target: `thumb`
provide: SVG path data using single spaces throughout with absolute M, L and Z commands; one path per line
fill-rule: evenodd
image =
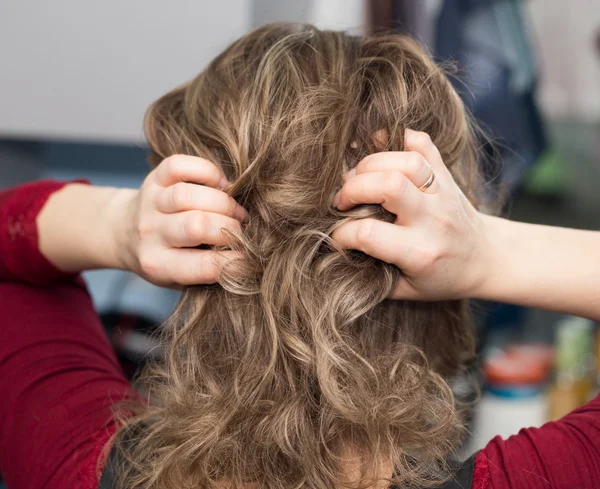
M 398 300 L 404 300 L 413 301 L 422 300 L 422 296 L 410 283 L 407 279 L 403 277 L 389 295 L 389 299 Z

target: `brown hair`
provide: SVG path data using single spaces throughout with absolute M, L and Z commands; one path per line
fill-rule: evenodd
M 436 470 L 461 440 L 461 420 L 447 382 L 473 354 L 472 333 L 464 302 L 417 303 L 385 300 L 402 275 L 399 269 L 358 252 L 336 251 L 330 241 L 331 231 L 347 220 L 373 216 L 390 221 L 390 215 L 378 206 L 364 206 L 349 212 L 338 212 L 331 203 L 346 171 L 368 154 L 381 149 L 402 151 L 406 127 L 429 133 L 460 186 L 473 201 L 477 179 L 474 141 L 465 111 L 446 76 L 413 40 L 399 36 L 360 38 L 303 25 L 277 24 L 260 28 L 232 44 L 196 78 L 159 99 L 149 109 L 145 125 L 155 164 L 175 152 L 201 156 L 218 163 L 233 184 L 228 192 L 249 211 L 249 221 L 235 241 L 244 258 L 224 271 L 218 285 L 189 287 L 164 329 L 165 359 L 144 373 L 141 386 L 151 403 L 129 421 L 118 437 L 135 436 L 135 444 L 121 443 L 126 464 L 122 476 L 128 488 L 167 489 L 219 487 L 289 489 L 370 485 L 378 478 L 391 478 L 380 466 L 396 467 L 393 482 L 410 486 L 429 483 L 444 477 Z M 386 148 L 377 148 L 373 136 L 378 130 L 387 133 Z

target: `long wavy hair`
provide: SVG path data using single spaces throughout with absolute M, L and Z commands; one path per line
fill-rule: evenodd
M 465 110 L 444 72 L 415 42 L 403 36 L 355 37 L 340 32 L 322 31 L 308 25 L 279 24 L 262 27 L 234 42 L 194 79 L 163 96 L 150 107 L 145 123 L 154 164 L 175 153 L 202 156 L 218 164 L 233 184 L 227 192 L 249 211 L 249 220 L 240 235 L 231 237 L 243 257 L 225 268 L 217 285 L 188 287 L 164 328 L 165 358 L 148 369 L 140 378 L 140 389 L 148 401 L 127 419 L 116 440 L 124 462 L 121 472 L 123 487 L 151 489 L 213 488 L 326 489 L 337 487 L 368 487 L 382 481 L 408 487 L 431 484 L 448 476 L 440 467 L 462 439 L 462 420 L 448 383 L 473 356 L 473 336 L 465 302 L 420 303 L 385 299 L 403 277 L 401 270 L 359 252 L 336 250 L 329 237 L 334 229 L 348 220 L 374 217 L 390 221 L 393 217 L 379 206 L 363 206 L 348 212 L 338 212 L 331 203 L 345 173 L 372 151 L 403 151 L 405 128 L 428 132 L 464 193 L 475 203 L 478 180 L 475 140 Z M 385 132 L 385 147 L 373 134 Z

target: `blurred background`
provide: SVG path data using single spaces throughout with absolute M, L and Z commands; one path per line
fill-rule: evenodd
M 516 220 L 600 230 L 600 2 L 592 0 L 552 0 L 222 0 L 215 2 L 204 0 L 143 0 L 84 2 L 79 0 L 29 1 L 6 0 L 0 3 L 0 188 L 39 178 L 86 178 L 99 185 L 139 186 L 147 171 L 142 121 L 146 107 L 162 94 L 195 75 L 229 43 L 255 26 L 275 21 L 310 22 L 318 27 L 362 33 L 384 30 L 408 33 L 418 39 L 439 61 L 454 59 L 460 67 L 454 84 L 469 108 L 496 144 L 481 151 L 499 154 L 501 166 L 484 168 L 492 189 L 504 188 L 510 196 L 505 212 Z M 494 434 L 509 435 L 521 428 L 559 417 L 597 392 L 600 350 L 595 325 L 582 319 L 495 304 L 475 304 L 480 341 L 482 395 L 473 410 L 471 436 L 465 451 L 481 448 Z M 123 271 L 99 271 L 86 273 L 91 292 L 127 373 L 131 376 L 147 356 L 161 353 L 149 335 L 169 313 L 178 296 L 175 292 L 158 289 Z M 457 379 L 457 394 L 470 395 L 465 386 Z

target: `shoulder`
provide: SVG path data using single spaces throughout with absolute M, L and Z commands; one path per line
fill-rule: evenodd
M 476 455 L 474 467 L 472 489 L 487 489 L 489 485 L 490 480 L 490 476 L 488 464 L 488 460 L 484 452 L 481 452 Z

